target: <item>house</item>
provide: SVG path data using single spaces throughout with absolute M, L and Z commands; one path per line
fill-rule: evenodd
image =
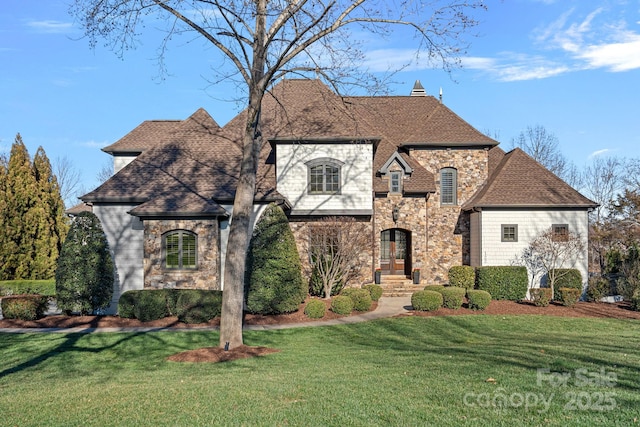
M 495 141 L 472 127 L 437 99 L 426 94 L 418 81 L 409 96 L 340 97 L 318 80 L 282 80 L 264 98 L 261 120 L 264 145 L 261 149 L 253 214 L 254 223 L 268 203 L 279 202 L 289 217 L 303 263 L 308 268 L 307 247 L 314 222 L 325 216 L 350 216 L 366 224 L 372 243 L 362 251 L 369 261 L 361 275 L 363 281 L 372 281 L 374 270 L 380 268 L 384 278 L 409 276 L 413 269 L 420 268 L 422 285 L 447 282 L 447 270 L 453 265 L 508 265 L 536 234 L 554 225 L 587 237 L 587 212 L 597 206 L 518 149 L 505 153 Z M 113 311 L 120 294 L 129 289 L 180 287 L 221 289 L 224 285 L 224 257 L 239 166 L 244 112 L 222 127 L 202 108 L 185 120 L 146 121 L 103 151 L 113 155 L 115 174 L 100 187 L 82 197 L 100 219 L 114 254 L 116 277 Z M 583 277 L 587 278 L 587 253 L 577 261 Z

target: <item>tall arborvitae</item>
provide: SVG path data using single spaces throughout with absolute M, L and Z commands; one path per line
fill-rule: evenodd
M 4 155 L 0 155 L 0 280 L 5 280 L 3 267 L 5 262 L 4 252 L 6 237 L 6 220 L 7 216 L 6 201 L 6 183 L 7 177 L 8 161 Z
M 33 168 L 39 192 L 39 201 L 38 206 L 32 217 L 37 218 L 38 228 L 33 242 L 34 256 L 31 268 L 31 276 L 36 279 L 48 279 L 54 277 L 57 259 L 68 230 L 67 219 L 64 213 L 64 205 L 57 180 L 52 171 L 51 165 L 43 148 L 39 146 L 33 161 Z
M 2 275 L 7 279 L 30 279 L 30 267 L 32 260 L 32 242 L 38 227 L 34 222 L 36 220 L 35 215 L 29 213 L 36 206 L 38 190 L 36 181 L 29 155 L 20 135 L 18 134 L 12 147 L 9 160 L 5 191 L 7 215 L 5 226 L 5 244 L 2 249 L 3 261 L 1 265 Z

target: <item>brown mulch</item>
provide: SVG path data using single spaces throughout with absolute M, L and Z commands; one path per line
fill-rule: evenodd
M 640 312 L 633 311 L 628 303 L 595 303 L 579 302 L 572 308 L 554 304 L 544 307 L 538 307 L 527 301 L 518 302 L 510 301 L 492 301 L 487 309 L 483 311 L 471 310 L 465 306 L 456 310 L 443 308 L 432 312 L 411 311 L 400 316 L 418 316 L 422 317 L 464 315 L 541 315 L 565 317 L 580 317 L 626 319 L 640 320 Z M 204 324 L 186 324 L 179 322 L 175 316 L 148 322 L 141 322 L 135 319 L 127 319 L 116 316 L 74 316 L 54 315 L 33 321 L 24 321 L 12 319 L 0 319 L 0 328 L 67 328 L 78 327 L 95 328 L 116 327 L 121 328 L 140 327 L 186 329 L 219 326 L 219 318 Z M 227 351 L 218 347 L 203 348 L 179 353 L 168 358 L 168 360 L 179 362 L 205 362 L 214 363 L 266 355 L 280 350 L 264 347 L 241 346 Z M 315 320 L 325 320 L 342 317 L 328 310 L 330 302 L 326 300 L 327 310 L 323 319 L 309 319 L 304 313 L 304 303 L 296 313 L 269 316 L 245 314 L 244 325 L 267 325 L 290 324 L 311 322 Z M 378 306 L 375 302 L 372 311 Z

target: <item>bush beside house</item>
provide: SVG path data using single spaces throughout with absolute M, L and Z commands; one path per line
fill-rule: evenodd
M 553 269 L 549 272 L 549 276 L 555 277 L 553 300 L 561 301 L 561 296 L 559 290 L 561 288 L 573 288 L 582 291 L 583 287 L 583 283 L 582 276 L 579 270 L 575 269 L 563 269 L 559 268 L 557 269 Z
M 452 266 L 448 272 L 449 280 L 449 284 L 452 286 L 461 287 L 467 289 L 467 290 L 474 289 L 475 283 L 476 278 L 475 267 L 469 266 Z
M 489 292 L 494 300 L 520 300 L 525 298 L 528 288 L 528 275 L 526 267 L 522 266 L 485 266 L 476 268 L 476 274 L 477 288 Z

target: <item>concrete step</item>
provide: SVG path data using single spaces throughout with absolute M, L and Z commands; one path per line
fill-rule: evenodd
M 419 284 L 415 285 L 410 278 L 403 276 L 391 276 L 385 275 L 382 276 L 380 285 L 383 289 L 383 296 L 396 297 L 402 297 L 411 296 L 415 292 L 424 288 L 424 285 Z

